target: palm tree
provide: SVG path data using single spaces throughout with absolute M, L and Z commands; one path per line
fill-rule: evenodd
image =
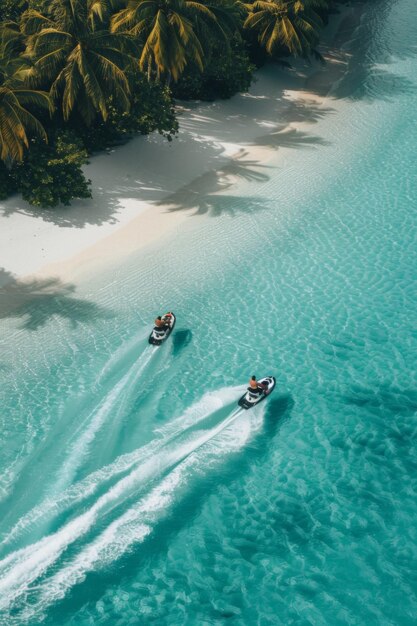
M 127 32 L 137 38 L 140 47 L 139 68 L 148 73 L 148 77 L 155 76 L 159 79 L 164 76 L 169 80 L 177 81 L 187 64 L 192 62 L 202 71 L 209 55 L 213 41 L 220 38 L 224 45 L 228 48 L 230 37 L 238 30 L 241 10 L 240 3 L 234 0 L 128 0 L 127 7 L 115 15 L 112 20 L 112 31 L 117 32 Z
M 272 56 L 281 50 L 286 48 L 291 55 L 305 57 L 315 52 L 314 48 L 318 41 L 318 31 L 324 24 L 315 9 L 326 8 L 329 0 L 255 0 L 254 4 L 247 5 L 249 14 L 244 24 L 244 28 L 253 29 L 258 33 L 258 41 L 266 50 L 268 54 Z
M 11 166 L 14 162 L 23 160 L 24 151 L 29 147 L 29 136 L 38 136 L 47 141 L 47 136 L 45 130 L 41 123 L 29 109 L 33 107 L 37 110 L 50 110 L 51 104 L 49 96 L 46 92 L 30 89 L 25 80 L 28 62 L 18 57 L 11 59 L 0 52 L 0 158 L 6 165 Z
M 25 51 L 25 39 L 21 29 L 19 23 L 15 21 L 8 20 L 6 21 L 0 22 L 0 43 L 1 57 L 3 58 L 11 59 L 20 55 Z
M 125 72 L 132 60 L 126 50 L 127 38 L 122 34 L 110 33 L 105 22 L 111 8 L 111 0 L 53 0 L 48 15 L 44 15 L 34 10 L 27 11 L 23 17 L 23 28 L 27 38 L 27 52 L 34 62 L 34 70 L 31 77 L 35 84 L 49 85 L 54 101 L 61 101 L 64 120 L 68 120 L 75 108 L 89 126 L 98 114 L 106 121 L 108 111 L 107 102 L 111 95 L 125 111 L 129 109 L 129 85 Z

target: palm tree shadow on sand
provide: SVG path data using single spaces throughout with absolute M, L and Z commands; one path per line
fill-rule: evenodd
M 313 149 L 318 146 L 329 146 L 330 142 L 318 136 L 312 135 L 296 128 L 285 128 L 281 130 L 263 135 L 254 140 L 253 145 L 269 147 L 275 150 L 282 148 L 296 149 L 297 148 L 306 148 Z
M 176 192 L 162 200 L 157 204 L 168 207 L 168 212 L 174 212 L 182 210 L 194 210 L 194 215 L 208 214 L 212 217 L 217 217 L 223 214 L 233 217 L 241 213 L 251 213 L 268 208 L 269 202 L 260 196 L 238 196 L 219 193 L 229 190 L 237 180 L 262 183 L 269 181 L 269 175 L 264 172 L 267 166 L 254 159 L 244 159 L 249 153 L 242 148 L 237 155 L 221 168 L 207 172 L 193 180 L 190 184 L 184 186 Z
M 323 104 L 319 104 L 313 99 L 303 96 L 302 99 L 286 99 L 289 104 L 288 113 L 284 119 L 283 128 L 288 128 L 287 124 L 305 122 L 312 124 L 316 123 L 328 115 L 335 113 L 335 109 Z M 298 144 L 293 147 L 304 147 Z M 318 145 L 321 145 L 318 140 Z
M 88 323 L 100 318 L 109 318 L 113 316 L 111 312 L 95 303 L 74 296 L 76 289 L 75 285 L 64 283 L 57 278 L 33 279 L 26 281 L 17 280 L 8 272 L 0 267 L 0 319 L 17 318 L 23 320 L 22 329 L 34 331 L 44 326 L 51 318 L 56 317 L 67 320 L 74 329 L 79 323 Z

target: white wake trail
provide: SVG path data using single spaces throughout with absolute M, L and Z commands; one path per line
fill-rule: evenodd
M 134 385 L 149 363 L 154 353 L 154 349 L 150 347 L 143 354 L 138 367 L 132 367 L 106 396 L 99 405 L 98 409 L 96 408 L 88 415 L 79 429 L 74 434 L 72 438 L 75 442 L 70 446 L 68 455 L 60 469 L 57 480 L 54 486 L 54 493 L 60 493 L 67 485 L 71 483 L 78 469 L 88 454 L 89 448 L 97 433 L 106 421 L 114 412 L 119 413 L 121 409 L 120 405 L 122 402 L 121 395 L 127 396 Z M 88 424 L 87 428 L 79 436 L 78 433 L 84 424 Z
M 150 459 L 133 470 L 128 475 L 121 479 L 86 512 L 68 523 L 58 531 L 27 547 L 13 552 L 0 562 L 0 610 L 8 607 L 13 600 L 25 592 L 30 584 L 35 580 L 51 565 L 57 560 L 66 548 L 84 535 L 93 525 L 100 513 L 109 511 L 131 495 L 133 490 L 141 483 L 146 481 L 177 463 L 228 426 L 238 415 L 239 409 L 228 418 L 222 422 L 216 427 L 206 431 L 201 435 L 180 447 L 173 450 L 164 456 L 152 455 Z
M 64 597 L 70 588 L 84 579 L 88 571 L 100 569 L 110 564 L 121 556 L 135 544 L 144 540 L 152 531 L 155 525 L 179 495 L 180 489 L 185 489 L 192 475 L 205 474 L 209 466 L 223 456 L 242 447 L 262 423 L 263 413 L 260 408 L 248 414 L 240 410 L 234 411 L 229 417 L 214 428 L 202 433 L 194 440 L 185 444 L 170 454 L 169 464 L 175 467 L 151 492 L 112 523 L 88 546 L 66 566 L 51 578 L 40 585 L 42 591 L 36 604 L 31 607 L 24 617 L 31 617 L 55 601 Z M 238 415 L 240 420 L 231 428 Z
M 0 544 L 1 548 L 6 546 L 17 539 L 40 520 L 60 514 L 87 498 L 93 496 L 95 492 L 107 482 L 128 471 L 137 464 L 144 461 L 153 456 L 170 441 L 205 419 L 218 410 L 234 401 L 241 389 L 241 385 L 237 387 L 228 387 L 215 391 L 206 393 L 200 400 L 186 410 L 184 414 L 157 430 L 159 438 L 132 452 L 120 456 L 112 463 L 94 472 L 85 478 L 54 497 L 49 497 L 21 518 L 4 538 Z
M 109 374 L 113 371 L 115 367 L 119 367 L 121 362 L 123 362 L 128 355 L 141 352 L 143 349 L 141 351 L 141 345 L 150 332 L 143 328 L 142 330 L 129 339 L 123 342 L 110 357 L 102 369 L 96 380 L 96 384 L 101 382 L 108 377 Z

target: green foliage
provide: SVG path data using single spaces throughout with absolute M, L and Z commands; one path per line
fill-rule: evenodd
M 91 198 L 90 181 L 85 179 L 81 168 L 87 161 L 87 153 L 80 140 L 69 130 L 57 132 L 56 136 L 47 144 L 39 140 L 33 141 L 30 149 L 27 153 L 23 162 L 14 166 L 11 172 L 16 188 L 30 204 L 42 207 L 54 207 L 61 203 L 68 206 L 72 198 Z
M 16 182 L 9 169 L 0 161 L 0 200 L 4 200 L 17 191 Z
M 129 86 L 125 71 L 133 61 L 127 50 L 131 38 L 123 34 L 111 33 L 101 18 L 104 14 L 96 8 L 101 3 L 84 0 L 72 0 L 68 2 L 53 0 L 46 15 L 32 9 L 26 11 L 22 18 L 23 31 L 27 38 L 27 47 L 26 52 L 35 66 L 30 78 L 32 84 L 49 86 L 53 101 L 61 108 L 64 121 L 68 121 L 73 113 L 82 118 L 86 124 L 91 125 L 99 115 L 105 121 L 108 113 L 106 103 L 112 95 L 123 110 L 127 110 L 129 105 Z
M 189 63 L 194 64 L 202 71 L 206 64 L 206 59 L 211 53 L 214 44 L 218 43 L 228 48 L 229 39 L 240 29 L 242 12 L 241 3 L 233 0 L 154 0 L 130 0 L 127 5 L 112 18 L 112 29 L 116 32 L 127 32 L 140 42 L 139 67 L 151 77 L 177 81 Z
M 135 134 L 148 134 L 156 130 L 170 141 L 178 130 L 178 123 L 169 89 L 158 83 L 150 83 L 145 76 L 138 74 L 130 76 L 131 92 L 131 99 L 129 112 L 121 112 L 119 108 L 115 106 L 112 97 L 107 104 L 108 110 L 108 121 L 96 123 L 92 128 L 78 126 L 77 130 L 89 151 L 95 151 L 104 149 L 108 146 L 123 143 Z
M 0 199 L 19 190 L 25 199 L 37 206 L 48 207 L 69 203 L 71 198 L 90 198 L 90 182 L 85 179 L 81 168 L 90 152 L 123 142 L 134 135 L 158 131 L 170 141 L 178 129 L 169 83 L 176 98 L 210 100 L 229 97 L 250 87 L 255 67 L 272 57 L 315 55 L 320 30 L 335 0 L 249 0 L 245 3 L 234 0 L 0 0 L 0 156 Z M 35 91 L 34 87 L 48 91 L 58 106 L 50 120 L 50 98 L 45 91 Z
M 51 5 L 51 0 L 26 0 L 26 2 L 22 2 L 22 4 L 26 5 L 24 10 L 28 9 L 31 9 L 44 13 L 48 12 Z
M 253 29 L 244 29 L 242 33 L 242 37 L 245 44 L 245 48 L 248 54 L 250 61 L 254 64 L 257 69 L 264 66 L 270 59 L 265 49 L 259 45 L 257 32 Z
M 179 80 L 173 87 L 174 96 L 181 99 L 198 99 L 211 101 L 217 98 L 229 98 L 239 92 L 244 92 L 248 90 L 252 81 L 255 67 L 250 61 L 243 41 L 236 37 L 232 41 L 229 51 L 221 47 L 214 50 L 211 60 L 202 73 L 195 66 L 186 70 Z
M 21 14 L 27 7 L 27 2 L 24 0 L 1 0 L 0 5 L 0 21 L 13 20 L 18 19 Z
M 18 20 L 22 13 L 29 8 L 41 11 L 46 10 L 51 0 L 0 0 L 0 21 Z
M 46 131 L 35 113 L 49 112 L 51 107 L 49 95 L 45 92 L 29 88 L 26 79 L 27 73 L 31 68 L 30 62 L 24 57 L 19 55 L 22 47 L 21 38 L 18 25 L 14 22 L 2 22 L 0 26 L 0 159 L 9 166 L 16 161 L 21 161 L 25 151 L 28 147 L 30 137 L 37 136 L 46 139 Z
M 244 24 L 244 28 L 255 31 L 258 35 L 258 43 L 271 57 L 276 58 L 286 53 L 296 57 L 305 57 L 318 55 L 315 48 L 319 40 L 319 32 L 323 25 L 323 21 L 318 12 L 328 10 L 329 0 L 256 0 L 249 7 L 249 12 Z

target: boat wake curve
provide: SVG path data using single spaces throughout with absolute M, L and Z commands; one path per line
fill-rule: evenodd
M 172 420 L 155 431 L 157 436 L 149 443 L 129 453 L 121 455 L 111 463 L 90 474 L 85 478 L 60 491 L 55 487 L 56 496 L 49 496 L 20 519 L 3 538 L 0 544 L 2 550 L 26 534 L 39 523 L 46 521 L 74 507 L 83 501 L 93 496 L 108 483 L 132 469 L 136 465 L 143 462 L 152 457 L 168 443 L 209 417 L 222 408 L 233 402 L 242 387 L 225 387 L 225 388 L 204 394 L 201 399 L 188 408 L 182 415 Z
M 69 448 L 69 453 L 62 465 L 60 469 L 58 478 L 52 490 L 52 496 L 61 492 L 67 485 L 71 483 L 78 469 L 88 454 L 89 448 L 97 433 L 103 425 L 110 417 L 115 420 L 122 410 L 123 406 L 123 402 L 122 393 L 125 398 L 129 397 L 131 390 L 134 389 L 139 378 L 149 364 L 155 351 L 153 348 L 146 348 L 141 358 L 120 380 L 93 411 L 91 411 L 81 425 L 79 429 L 75 431 L 72 437 L 73 442 Z M 83 432 L 81 428 L 86 425 L 88 426 Z
M 189 432 L 178 442 L 167 442 L 157 454 L 140 463 L 96 500 L 90 508 L 67 523 L 54 534 L 46 536 L 37 542 L 10 554 L 0 562 L 0 611 L 26 597 L 33 583 L 47 572 L 49 567 L 57 562 L 66 549 L 77 542 L 81 543 L 87 532 L 91 531 L 98 520 L 103 521 L 104 517 L 134 495 L 139 487 L 159 478 L 156 486 L 112 522 L 107 527 L 94 541 L 81 549 L 78 555 L 51 577 L 37 584 L 34 592 L 40 603 L 44 593 L 54 598 L 60 595 L 88 571 L 96 565 L 100 567 L 110 560 L 117 558 L 134 543 L 142 540 L 152 529 L 152 524 L 174 500 L 179 486 L 186 483 L 192 469 L 196 475 L 208 460 L 219 457 L 244 444 L 252 429 L 251 423 L 257 416 L 244 417 L 238 408 L 216 426 L 209 429 Z M 31 608 L 38 603 L 31 600 Z M 234 423 L 239 424 L 239 428 L 233 427 Z

